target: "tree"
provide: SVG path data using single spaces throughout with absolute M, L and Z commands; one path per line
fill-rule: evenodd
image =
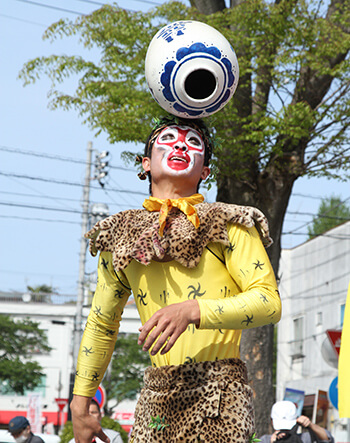
M 2 383 L 6 382 L 6 389 L 12 390 L 23 395 L 25 390 L 31 390 L 40 385 L 43 374 L 42 369 L 38 362 L 32 360 L 33 351 L 38 352 L 47 352 L 51 349 L 47 343 L 47 337 L 44 331 L 38 328 L 39 324 L 28 319 L 15 321 L 9 316 L 0 314 L 0 380 Z
M 55 289 L 51 286 L 45 285 L 47 284 L 43 284 L 41 285 L 31 286 L 27 285 L 27 289 L 32 296 L 33 294 L 33 297 L 34 301 L 38 302 L 42 302 L 47 301 L 45 302 L 51 301 L 51 294 L 56 293 Z
M 55 292 L 55 291 L 52 287 L 45 284 L 41 285 L 33 286 L 27 286 L 27 290 L 31 292 L 31 293 L 40 294 L 51 294 Z
M 226 9 L 224 0 L 192 0 L 193 9 L 176 2 L 169 2 L 146 14 L 130 12 L 107 5 L 87 16 L 80 17 L 74 22 L 61 20 L 46 31 L 45 37 L 53 40 L 60 37 L 78 35 L 86 48 L 97 47 L 102 55 L 97 63 L 78 56 L 62 56 L 40 57 L 27 63 L 19 75 L 27 84 L 46 74 L 52 79 L 51 107 L 75 108 L 96 132 L 106 131 L 111 143 L 122 141 L 144 142 L 150 129 L 152 116 L 161 114 L 159 108 L 148 92 L 144 76 L 144 61 L 148 44 L 159 27 L 176 20 L 193 19 L 205 22 L 220 30 L 232 44 L 237 54 L 240 65 L 240 82 L 233 99 L 208 121 L 214 126 L 217 136 L 226 142 L 216 150 L 218 201 L 256 206 L 267 215 L 274 243 L 268 251 L 274 269 L 277 275 L 281 248 L 281 236 L 283 221 L 294 182 L 301 176 L 340 178 L 348 177 L 350 108 L 349 95 L 350 6 L 348 0 L 233 0 Z M 241 349 L 242 358 L 247 362 L 252 385 L 255 395 L 257 434 L 267 433 L 270 406 L 273 402 L 272 371 L 273 339 L 273 326 L 244 331 Z M 73 95 L 60 93 L 56 86 L 72 73 L 79 76 L 79 86 Z
M 318 211 L 317 216 L 313 217 L 312 226 L 308 228 L 308 232 L 309 240 L 339 225 L 340 224 L 350 220 L 350 207 L 345 203 L 337 196 L 333 196 L 326 198 L 322 199 Z
M 137 343 L 137 334 L 128 334 L 123 336 L 119 334 L 116 344 L 111 364 L 111 370 L 107 372 L 103 381 L 103 385 L 106 390 L 107 400 L 115 400 L 115 404 L 109 406 L 106 411 L 107 415 L 124 399 L 135 399 L 141 388 L 143 380 L 143 373 L 145 368 L 150 365 L 150 360 L 147 352 L 146 354 Z

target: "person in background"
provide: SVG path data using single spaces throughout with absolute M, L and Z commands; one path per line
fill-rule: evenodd
M 89 408 L 89 414 L 95 417 L 100 424 L 101 422 L 102 416 L 100 407 L 96 400 L 92 398 Z M 110 443 L 123 443 L 123 441 L 120 435 L 117 431 L 111 429 L 103 428 L 102 427 L 103 432 L 107 435 L 110 440 Z M 95 437 L 92 441 L 97 443 L 101 443 L 102 440 L 97 437 Z M 74 438 L 69 441 L 69 443 L 75 443 L 75 439 Z
M 44 443 L 41 437 L 34 435 L 31 431 L 31 427 L 29 422 L 26 417 L 22 416 L 17 416 L 10 420 L 9 425 L 9 431 L 17 443 Z
M 304 443 L 312 443 L 315 441 L 312 437 L 313 433 L 317 438 L 316 442 L 334 443 L 334 439 L 327 429 L 325 429 L 316 424 L 313 424 L 308 417 L 302 415 L 297 418 L 297 409 L 294 403 L 290 401 L 279 401 L 274 404 L 271 410 L 271 418 L 273 427 L 275 431 L 272 435 L 265 435 L 261 437 L 261 443 L 267 443 L 285 440 L 288 435 L 288 432 L 282 432 L 291 430 L 296 426 L 300 426 L 307 431 L 300 434 L 301 441 Z

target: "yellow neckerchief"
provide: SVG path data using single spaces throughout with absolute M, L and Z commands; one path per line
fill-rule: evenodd
M 176 207 L 185 214 L 190 222 L 198 229 L 200 222 L 195 207 L 192 205 L 200 203 L 204 201 L 203 195 L 199 194 L 194 194 L 189 197 L 180 198 L 176 199 L 162 199 L 156 198 L 151 196 L 149 199 L 145 199 L 143 206 L 146 209 L 151 212 L 160 211 L 159 220 L 160 230 L 159 228 L 159 233 L 162 237 L 168 214 L 172 207 Z

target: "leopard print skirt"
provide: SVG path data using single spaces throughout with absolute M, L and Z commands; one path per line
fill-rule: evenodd
M 254 432 L 254 413 L 252 401 L 252 390 L 247 383 L 247 371 L 244 363 L 238 359 L 225 359 L 211 362 L 210 361 L 178 366 L 166 366 L 158 368 L 147 368 L 144 377 L 144 385 L 135 412 L 135 421 L 131 436 L 130 443 L 172 442 L 241 443 L 248 443 Z

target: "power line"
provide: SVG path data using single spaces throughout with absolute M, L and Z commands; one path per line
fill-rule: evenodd
M 288 211 L 285 213 L 292 215 L 298 215 L 313 216 L 313 217 L 316 215 L 318 219 L 319 218 L 323 218 L 332 219 L 336 220 L 349 221 L 350 219 L 346 217 L 341 217 L 329 216 L 322 214 L 315 214 L 306 212 L 298 212 Z
M 34 151 L 28 151 L 17 148 L 13 148 L 1 145 L 0 146 L 0 151 L 8 152 L 18 154 L 33 156 L 41 158 L 45 158 L 55 160 L 80 164 L 86 164 L 86 160 L 69 157 L 62 156 L 57 154 L 51 154 Z M 130 172 L 135 172 L 135 170 L 131 168 L 128 168 L 120 166 L 109 165 L 110 168 L 113 169 L 125 171 Z
M 324 199 L 324 196 L 314 196 L 298 193 L 294 193 L 293 192 L 292 197 L 297 196 L 295 197 L 300 197 L 312 199 L 320 200 Z
M 3 17 L 19 21 L 26 23 L 35 25 L 46 28 L 47 26 L 48 25 L 44 24 L 28 20 L 19 18 L 20 17 L 15 17 L 8 15 L 4 14 L 0 14 L 1 17 Z
M 42 7 L 50 9 L 77 15 L 86 15 L 89 13 L 85 13 L 59 7 L 41 3 L 35 2 L 37 1 L 27 0 L 15 0 L 17 1 L 31 5 L 36 6 Z M 92 4 L 99 6 L 104 6 L 105 4 L 106 3 L 101 3 L 91 0 L 84 0 L 84 4 L 85 3 Z M 161 4 L 154 2 L 146 0 L 135 0 L 142 3 L 152 4 L 153 5 L 160 6 Z M 137 11 L 121 7 L 119 8 L 129 12 L 135 12 Z
M 80 183 L 76 182 L 72 182 L 54 179 L 53 178 L 37 177 L 26 175 L 24 174 L 6 173 L 0 171 L 0 175 L 2 175 L 8 177 L 13 177 L 31 180 L 47 182 L 47 183 L 51 183 L 64 185 L 73 186 L 83 187 L 84 185 Z M 145 193 L 140 191 L 136 191 L 117 189 L 109 188 L 108 191 L 140 195 L 147 196 L 148 196 L 148 193 Z M 100 190 L 101 188 L 97 186 L 91 186 L 92 189 L 96 189 Z
M 316 218 L 321 218 L 321 217 L 325 218 L 327 213 L 340 206 L 347 202 L 349 199 L 350 201 L 350 197 L 347 197 L 345 200 L 341 201 L 340 202 L 336 207 L 329 208 L 329 210 L 323 214 L 316 214 Z M 297 228 L 296 228 L 292 230 L 285 234 L 294 234 L 296 230 L 297 231 L 313 223 L 314 219 L 309 222 L 305 223 Z M 318 237 L 316 236 L 312 237 L 314 238 Z M 311 213 L 310 215 L 312 215 Z
M 339 235 L 323 233 L 316 236 L 319 237 L 324 237 L 336 239 L 341 240 L 346 240 L 350 238 L 350 235 L 345 234 L 343 235 Z M 282 235 L 286 235 L 303 236 L 307 236 L 310 234 L 308 233 L 287 232 L 282 232 L 281 236 Z M 313 238 L 315 238 L 314 236 Z
M 148 0 L 132 0 L 130 1 L 135 1 L 141 3 L 149 4 L 157 6 L 161 6 L 161 3 L 156 2 Z M 98 5 L 102 6 L 106 4 L 106 3 L 97 2 L 92 0 L 76 0 L 81 2 L 86 3 Z
M 64 201 L 81 203 L 81 199 L 76 199 L 65 197 L 56 197 L 48 195 L 40 195 L 24 193 L 5 191 L 0 190 L 0 194 L 10 195 L 22 197 L 31 197 L 44 199 L 55 200 L 60 201 L 60 200 Z M 121 206 L 131 208 L 130 204 L 126 203 L 120 203 L 113 200 L 113 204 L 117 206 Z M 99 200 L 98 202 L 96 201 L 90 201 L 91 204 L 99 203 L 103 203 L 108 205 L 111 203 L 109 202 L 102 202 Z M 111 197 L 108 193 L 108 197 L 110 197 L 111 199 Z
M 25 204 L 8 202 L 1 202 L 0 200 L 0 205 L 7 206 L 17 207 L 34 209 L 45 210 L 62 212 L 78 214 L 82 214 L 82 211 L 73 209 L 58 208 L 50 207 L 46 207 L 42 206 Z
M 52 219 L 47 219 L 36 217 L 30 217 L 16 216 L 12 216 L 0 215 L 0 218 L 3 219 L 19 220 L 34 221 L 48 222 L 59 223 L 65 223 L 70 224 L 81 225 L 81 223 L 79 222 L 66 220 Z
M 40 3 L 30 0 L 15 0 L 17 1 L 28 4 L 36 6 L 44 7 L 50 9 L 57 10 L 62 12 L 66 12 L 78 15 L 86 15 L 81 12 L 79 12 L 58 7 L 50 5 Z

